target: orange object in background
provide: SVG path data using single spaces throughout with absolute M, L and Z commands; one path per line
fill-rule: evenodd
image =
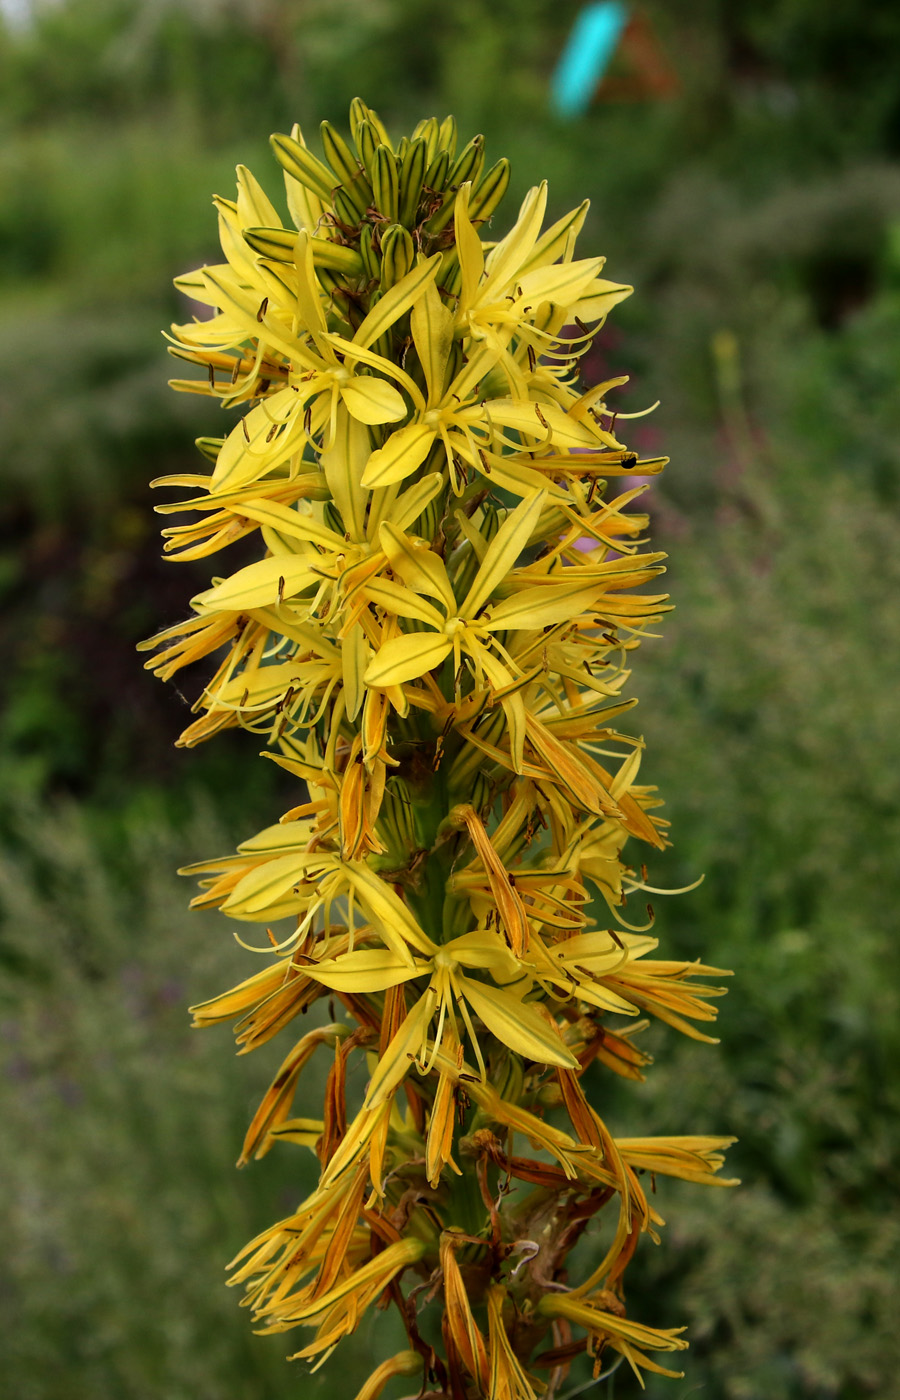
M 605 101 L 650 100 L 674 97 L 681 91 L 681 84 L 677 73 L 668 58 L 658 37 L 652 20 L 641 11 L 635 11 L 630 16 L 623 30 L 615 53 L 614 64 L 619 71 L 604 75 L 595 93 L 595 100 Z

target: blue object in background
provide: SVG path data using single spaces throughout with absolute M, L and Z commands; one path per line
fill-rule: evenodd
M 557 114 L 565 118 L 575 117 L 586 110 L 611 61 L 627 19 L 627 7 L 616 0 L 602 0 L 583 9 L 578 16 L 552 79 L 551 88 L 552 104 Z

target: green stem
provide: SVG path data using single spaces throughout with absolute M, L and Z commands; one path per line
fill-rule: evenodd
M 412 803 L 412 818 L 418 849 L 425 854 L 419 869 L 416 887 L 408 889 L 408 901 L 425 931 L 437 944 L 445 941 L 445 903 L 447 896 L 447 883 L 456 846 L 453 840 L 439 839 L 439 830 L 447 815 L 449 802 L 445 775 L 440 771 L 429 771 L 417 775 L 416 781 L 410 784 Z

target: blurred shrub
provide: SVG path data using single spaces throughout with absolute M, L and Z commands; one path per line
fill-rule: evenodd
M 314 1180 L 314 1158 L 305 1149 L 274 1154 L 240 1174 L 231 1170 L 256 1101 L 286 1047 L 271 1046 L 247 1060 L 230 1056 L 229 1032 L 191 1032 L 184 1006 L 238 980 L 238 954 L 224 923 L 185 914 L 186 886 L 177 887 L 171 869 L 179 859 L 231 846 L 213 821 L 197 818 L 177 834 L 153 822 L 122 824 L 114 853 L 104 857 L 90 821 L 71 808 L 19 814 L 14 852 L 0 859 L 0 942 L 7 952 L 0 966 L 0 1171 L 6 1264 L 0 1294 L 4 1323 L 0 1340 L 0 1369 L 17 1400 L 151 1400 L 263 1400 L 324 1395 L 322 1383 L 285 1364 L 290 1337 L 256 1338 L 224 1281 L 223 1266 L 251 1235 L 304 1196 Z M 351 1394 L 368 1369 L 349 1346 L 343 1372 Z M 357 1345 L 371 1346 L 370 1332 Z

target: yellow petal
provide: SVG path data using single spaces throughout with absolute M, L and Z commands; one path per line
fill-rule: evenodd
M 317 544 L 328 550 L 343 550 L 345 543 L 342 538 L 310 515 L 301 514 L 297 511 L 273 501 L 254 499 L 241 503 L 237 510 L 241 515 L 269 526 L 281 535 Z
M 608 931 L 602 930 L 575 935 L 553 946 L 551 956 L 553 961 L 576 963 L 592 972 L 599 973 L 614 970 L 625 962 L 642 956 L 658 946 L 658 939 L 646 936 L 639 936 L 617 933 L 617 942 Z
M 389 1106 L 385 1105 L 381 1110 L 371 1111 L 365 1107 L 361 1109 L 347 1129 L 345 1136 L 324 1171 L 320 1182 L 319 1191 L 327 1191 L 357 1163 L 366 1147 L 383 1122 L 383 1115 L 389 1112 Z
M 341 652 L 341 659 L 344 696 L 347 718 L 352 722 L 358 715 L 365 697 L 364 673 L 372 654 L 362 627 L 356 623 L 350 630 L 344 640 Z
M 236 203 L 216 196 L 213 201 L 218 216 L 218 228 L 220 243 L 231 273 L 236 273 L 239 285 L 252 284 L 255 280 L 255 262 L 242 235 L 242 224 L 238 216 Z
M 369 992 L 382 991 L 427 972 L 429 964 L 419 961 L 411 967 L 406 959 L 401 959 L 393 950 L 377 949 L 365 949 L 346 954 L 335 959 L 324 959 L 316 964 L 305 964 L 303 970 L 305 974 L 336 990 L 352 992 Z
M 193 1027 L 203 1027 L 232 1019 L 239 1014 L 258 1004 L 285 984 L 290 968 L 284 960 L 275 965 L 265 968 L 226 992 L 189 1008 L 194 1019 L 192 1023 Z
M 598 596 L 602 592 L 596 585 L 587 587 L 575 577 L 566 587 L 537 587 L 526 589 L 491 607 L 483 622 L 490 631 L 525 629 L 537 630 L 569 619 L 575 621 L 580 614 L 598 606 Z
M 478 814 L 470 804 L 463 804 L 455 809 L 455 814 L 465 822 L 471 840 L 487 875 L 498 912 L 512 951 L 517 957 L 521 956 L 528 941 L 528 924 L 524 905 Z
M 444 390 L 444 380 L 452 344 L 454 319 L 453 315 L 443 304 L 434 282 L 428 282 L 411 311 L 411 329 L 414 342 L 425 377 L 428 393 L 427 403 L 430 408 L 441 401 Z
M 394 431 L 383 446 L 371 454 L 362 475 L 362 485 L 367 488 L 381 487 L 401 481 L 414 472 L 424 461 L 436 437 L 436 430 L 421 423 L 414 423 Z
M 488 541 L 461 510 L 454 510 L 454 516 L 456 523 L 462 534 L 469 544 L 480 564 L 483 563 L 487 551 Z
M 340 385 L 341 396 L 351 415 L 362 423 L 374 425 L 398 421 L 406 416 L 408 409 L 400 391 L 386 381 L 368 376 L 355 376 Z
M 311 828 L 308 822 L 301 820 L 296 821 L 280 822 L 266 828 L 239 844 L 237 849 L 240 854 L 270 854 L 285 853 L 289 850 L 305 851 L 308 845 L 311 832 Z
M 354 1400 L 378 1400 L 386 1384 L 396 1376 L 415 1376 L 422 1370 L 423 1359 L 417 1352 L 406 1350 L 381 1363 L 367 1380 L 356 1396 Z
M 546 1316 L 562 1316 L 591 1332 L 623 1338 L 650 1349 L 671 1351 L 687 1349 L 688 1343 L 678 1335 L 685 1331 L 685 1327 L 657 1329 L 594 1307 L 588 1302 L 564 1293 L 545 1293 L 537 1305 L 537 1311 Z
M 524 772 L 524 746 L 527 735 L 527 713 L 522 695 L 515 687 L 515 679 L 503 664 L 487 649 L 476 644 L 470 648 L 490 680 L 495 692 L 504 692 L 499 697 L 507 723 L 512 761 L 515 773 Z
M 489 1351 L 491 1364 L 489 1390 L 490 1396 L 507 1397 L 511 1400 L 537 1400 L 536 1394 L 528 1376 L 513 1349 L 502 1316 L 503 1303 L 507 1296 L 507 1291 L 503 1286 L 494 1284 L 487 1289 L 487 1299 L 489 1326 Z M 538 1387 L 543 1393 L 543 1386 Z
M 486 266 L 488 275 L 480 290 L 479 302 L 483 303 L 493 298 L 509 280 L 515 277 L 522 264 L 530 255 L 536 241 L 546 206 L 547 194 L 547 182 L 543 181 L 527 193 L 523 201 L 517 221 L 513 228 L 488 256 Z
M 240 672 L 217 690 L 212 688 L 205 693 L 219 706 L 234 706 L 242 709 L 265 708 L 269 707 L 293 686 L 298 687 L 302 681 L 298 662 L 285 662 L 259 667 L 251 674 Z
M 364 679 L 367 685 L 382 688 L 405 683 L 436 669 L 452 650 L 452 641 L 442 633 L 416 633 L 395 638 L 381 647 L 367 669 Z
M 420 595 L 401 585 L 385 579 L 374 579 L 364 587 L 364 592 L 371 602 L 396 616 L 418 620 L 438 631 L 443 628 L 445 619 L 433 606 L 425 601 Z
M 735 1179 L 720 1178 L 716 1174 L 724 1163 L 722 1151 L 737 1140 L 731 1137 L 680 1136 L 665 1138 L 618 1138 L 616 1145 L 625 1161 L 635 1169 L 641 1169 L 702 1184 L 726 1187 L 741 1184 Z
M 603 263 L 603 258 L 594 258 L 531 270 L 517 281 L 520 302 L 535 306 L 544 301 L 567 306 L 575 302 L 584 295 L 587 289 L 598 280 L 596 275 Z
M 289 457 L 304 441 L 303 420 L 304 397 L 290 389 L 283 389 L 251 409 L 231 431 L 219 451 L 209 488 L 219 491 L 224 489 L 233 490 L 266 475 Z
M 403 492 L 393 498 L 390 510 L 390 519 L 398 529 L 406 529 L 415 523 L 431 501 L 439 494 L 443 487 L 442 473 L 434 472 L 427 475 Z M 372 526 L 370 513 L 370 524 L 373 529 L 385 518 L 383 512 Z
M 307 230 L 301 230 L 297 238 L 295 262 L 297 270 L 297 305 L 304 327 L 312 334 L 320 351 L 324 350 L 326 358 L 335 361 L 336 357 L 324 339 L 328 329 L 315 273 L 311 237 Z
M 482 970 L 489 970 L 497 981 L 511 983 L 521 978 L 522 970 L 521 966 L 499 934 L 488 929 L 477 929 L 457 937 L 445 945 L 446 952 L 464 967 Z
M 593 982 L 576 970 L 573 975 L 578 988 L 573 986 L 571 978 L 562 976 L 554 977 L 552 973 L 546 973 L 558 986 L 565 987 L 569 994 L 586 1003 L 599 1009 L 621 1015 L 637 1015 L 636 1008 L 627 1001 L 608 989 L 602 982 Z
M 291 1321 L 301 1321 L 332 1308 L 340 1299 L 357 1292 L 363 1296 L 368 1292 L 366 1285 L 375 1284 L 378 1293 L 398 1273 L 421 1258 L 427 1248 L 423 1242 L 415 1239 L 406 1239 L 390 1245 L 357 1270 L 346 1275 L 332 1288 L 309 1304 L 291 1313 Z
M 291 554 L 258 561 L 240 570 L 234 575 L 191 599 L 191 606 L 200 614 L 219 610 L 241 612 L 256 608 L 276 605 L 281 599 L 295 597 L 306 589 L 319 582 L 319 577 L 310 567 L 308 559 Z
M 320 462 L 327 484 L 346 530 L 353 542 L 362 542 L 365 538 L 365 513 L 368 493 L 362 487 L 361 476 L 371 450 L 371 441 L 367 426 L 349 413 L 342 403 L 338 409 L 334 439 L 330 447 L 321 453 Z
M 276 1127 L 269 1130 L 269 1137 L 279 1140 L 288 1141 L 296 1145 L 302 1145 L 315 1152 L 317 1142 L 324 1130 L 324 1121 L 305 1118 L 288 1119 Z
M 487 408 L 492 422 L 543 442 L 552 443 L 553 449 L 596 447 L 598 440 L 612 447 L 616 443 L 610 434 L 587 423 L 576 423 L 556 404 L 507 398 L 491 400 Z
M 535 1061 L 570 1068 L 577 1067 L 578 1061 L 565 1045 L 559 1033 L 534 1005 L 523 1002 L 513 994 L 472 980 L 458 973 L 453 977 L 463 994 L 490 1032 L 515 1052 Z
M 368 347 L 375 341 L 409 310 L 422 294 L 425 286 L 435 278 L 442 262 L 442 254 L 436 252 L 432 257 L 423 261 L 408 274 L 385 293 L 368 314 L 354 334 L 353 343 L 364 348 Z
M 587 294 L 573 310 L 579 319 L 588 322 L 603 319 L 612 308 L 632 294 L 633 286 L 623 284 L 617 284 L 598 278 L 587 290 Z
M 475 1320 L 462 1272 L 455 1256 L 457 1250 L 465 1248 L 471 1238 L 452 1227 L 442 1233 L 440 1241 L 440 1264 L 442 1272 L 445 1315 L 445 1325 L 465 1366 L 476 1380 L 481 1394 L 491 1393 L 499 1398 L 504 1392 L 489 1390 L 488 1357 L 484 1339 Z M 448 1082 L 446 1076 L 441 1077 L 441 1088 Z M 452 1112 L 454 1105 L 451 1097 L 448 1104 Z
M 424 411 L 425 400 L 420 388 L 407 372 L 398 364 L 335 333 L 329 333 L 327 338 L 330 345 L 340 351 L 348 368 L 360 363 L 372 368 L 401 386 L 409 396 L 418 411 Z
M 429 987 L 411 1009 L 380 1059 L 371 1080 L 364 1107 L 370 1110 L 377 1108 L 394 1091 L 411 1067 L 413 1061 L 423 1050 L 437 1001 L 436 991 Z
M 545 474 L 535 469 L 531 458 L 518 458 L 511 456 L 503 456 L 491 451 L 485 451 L 469 464 L 490 479 L 490 483 L 522 499 L 537 490 L 545 489 L 550 497 L 566 501 L 570 498 L 567 492 Z
M 295 338 L 276 322 L 263 324 L 259 321 L 260 301 L 254 299 L 254 293 L 242 288 L 233 275 L 229 276 L 221 269 L 204 268 L 199 275 L 214 297 L 214 304 L 233 319 L 246 336 L 276 349 L 287 358 L 313 370 L 321 368 L 321 362 Z
M 446 567 L 437 553 L 423 540 L 406 534 L 390 522 L 386 521 L 381 524 L 379 532 L 380 543 L 394 571 L 409 587 L 439 600 L 449 616 L 456 612 L 456 603 Z
M 254 1155 L 259 1160 L 265 1157 L 273 1144 L 271 1134 L 283 1123 L 291 1109 L 300 1075 L 319 1047 L 330 1044 L 335 1047 L 347 1032 L 348 1027 L 332 1025 L 309 1032 L 301 1038 L 284 1059 L 260 1104 L 246 1133 L 238 1165 L 245 1166 Z M 320 1123 L 311 1143 L 303 1144 L 314 1147 L 316 1138 L 323 1131 Z
M 262 922 L 282 916 L 272 911 L 281 910 L 286 904 L 291 909 L 302 909 L 309 895 L 297 894 L 296 889 L 306 878 L 309 865 L 321 861 L 321 857 L 307 856 L 298 853 L 264 862 L 241 879 L 222 906 L 223 912 L 232 917 L 253 922 Z
M 545 492 L 538 492 L 524 500 L 509 514 L 488 547 L 460 611 L 461 617 L 472 618 L 512 570 L 517 560 L 531 539 L 547 497 Z
M 469 181 L 460 186 L 454 211 L 456 244 L 462 276 L 460 311 L 465 312 L 473 305 L 484 271 L 484 254 L 482 242 L 469 218 L 469 205 L 472 187 Z
M 388 884 L 363 862 L 340 862 L 340 868 L 355 891 L 371 923 L 382 938 L 396 951 L 403 949 L 401 956 L 406 956 L 412 966 L 412 958 L 404 945 L 408 944 L 427 956 L 433 956 L 437 949 L 421 928 L 412 912 Z
M 502 347 L 495 338 L 482 343 L 478 348 L 470 351 L 468 361 L 450 383 L 442 401 L 442 407 L 447 408 L 468 398 L 480 381 L 489 373 L 500 357 Z
M 520 275 L 527 273 L 532 267 L 547 266 L 564 256 L 583 226 L 590 204 L 590 200 L 585 200 L 579 207 L 565 215 L 548 229 L 538 240 L 531 254 L 520 268 Z

